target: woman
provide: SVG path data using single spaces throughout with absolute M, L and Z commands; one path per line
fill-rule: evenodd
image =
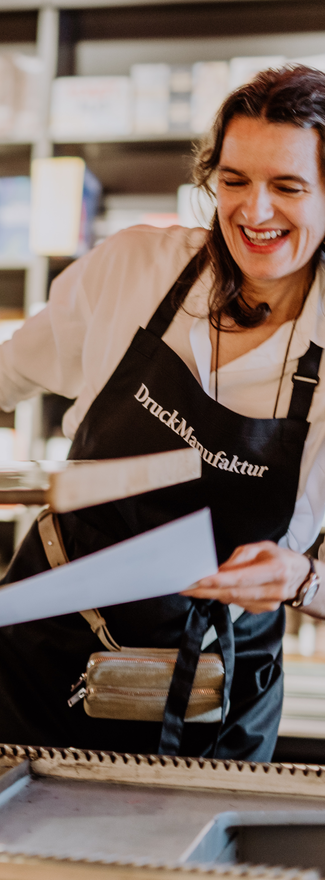
M 73 438 L 70 458 L 104 458 L 196 446 L 203 456 L 203 480 L 59 517 L 68 558 L 74 559 L 209 504 L 212 512 L 220 571 L 183 595 L 117 606 L 103 611 L 116 642 L 132 646 L 178 647 L 190 686 L 204 635 L 206 651 L 223 653 L 226 671 L 222 724 L 183 724 L 182 689 L 178 672 L 174 675 L 163 724 L 95 720 L 86 717 L 80 704 L 68 711 L 66 703 L 70 683 L 79 678 L 90 653 L 101 647 L 79 614 L 3 629 L 0 640 L 1 740 L 134 751 L 270 760 L 275 744 L 282 700 L 281 640 L 284 628 L 284 602 L 310 600 L 319 584 L 304 553 L 317 536 L 324 515 L 325 487 L 324 404 L 325 286 L 322 253 L 325 225 L 325 75 L 302 67 L 265 72 L 229 97 L 219 112 L 209 140 L 197 156 L 196 183 L 217 194 L 218 208 L 210 231 L 137 227 L 118 234 L 68 268 L 53 284 L 49 305 L 1 347 L 1 407 L 9 409 L 41 388 L 78 398 L 65 417 L 64 431 Z M 15 557 L 3 582 L 8 583 L 49 568 L 35 524 Z M 325 617 L 325 565 L 316 563 L 320 586 L 307 611 Z

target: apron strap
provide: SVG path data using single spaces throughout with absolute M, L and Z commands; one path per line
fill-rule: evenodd
M 189 291 L 199 276 L 203 269 L 207 259 L 207 249 L 205 244 L 194 256 L 185 267 L 162 301 L 147 325 L 146 329 L 151 332 L 159 338 L 161 338 L 167 330 L 173 319 L 178 309 L 181 305 L 186 297 Z M 175 299 L 178 295 L 178 303 L 175 307 Z
M 218 733 L 219 734 L 225 721 L 229 706 L 230 694 L 233 678 L 235 662 L 235 643 L 233 622 L 230 615 L 229 606 L 216 601 L 212 603 L 211 614 L 211 618 L 216 629 L 221 654 L 223 661 L 225 673 L 221 724 Z
M 190 696 L 201 651 L 201 646 L 203 637 L 208 628 L 208 623 L 213 620 L 216 630 L 225 669 L 225 674 L 221 724 L 218 725 L 219 731 L 226 718 L 233 675 L 235 655 L 233 626 L 228 607 L 216 601 L 197 601 L 191 607 L 183 634 L 176 663 L 165 707 L 161 736 L 158 750 L 158 754 L 169 755 L 178 755 L 180 750 L 185 715 Z
M 323 349 L 311 341 L 308 351 L 298 360 L 298 367 L 296 372 L 292 377 L 293 389 L 288 414 L 289 419 L 307 420 L 315 389 L 319 382 L 318 372 Z
M 198 601 L 194 600 L 189 612 L 183 634 L 165 707 L 161 735 L 157 754 L 170 755 L 178 755 L 180 748 L 185 716 L 200 655 L 203 637 L 208 627 L 208 621 L 210 614 L 210 602 Z
M 42 511 L 37 518 L 39 535 L 48 561 L 51 568 L 55 568 L 70 562 L 66 552 L 60 527 L 58 516 L 52 509 L 48 507 Z M 114 640 L 107 628 L 106 621 L 102 616 L 96 607 L 95 609 L 87 609 L 80 612 L 89 625 L 94 634 L 96 634 L 104 646 L 110 651 L 120 651 L 121 647 Z

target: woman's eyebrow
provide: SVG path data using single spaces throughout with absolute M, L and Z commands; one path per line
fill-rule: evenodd
M 291 181 L 300 183 L 309 186 L 311 185 L 309 181 L 300 176 L 296 175 L 279 175 L 275 177 L 274 176 L 273 180 L 278 181 Z
M 228 166 L 222 165 L 218 165 L 217 168 L 218 171 L 231 173 L 236 175 L 239 176 L 247 177 L 246 173 L 240 170 L 232 168 Z

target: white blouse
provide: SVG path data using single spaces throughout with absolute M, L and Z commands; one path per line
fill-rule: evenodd
M 71 439 L 92 402 L 109 378 L 130 344 L 139 325 L 145 327 L 154 311 L 184 267 L 205 241 L 206 230 L 177 227 L 165 229 L 138 226 L 118 233 L 71 265 L 53 282 L 48 305 L 14 334 L 13 339 L 0 345 L 0 407 L 9 412 L 20 401 L 44 390 L 77 399 L 62 421 L 64 432 Z M 265 343 L 218 369 L 218 400 L 227 407 L 249 417 L 271 418 L 292 323 L 284 323 Z M 280 543 L 302 553 L 311 545 L 319 533 L 325 508 L 325 355 L 320 364 L 321 382 L 315 391 L 309 417 L 311 423 L 303 453 L 296 506 L 288 531 Z M 179 310 L 164 337 L 165 341 L 185 362 L 207 394 L 214 397 L 215 375 L 210 373 L 211 353 L 207 305 L 210 283 L 210 273 L 208 267 L 190 291 L 184 308 Z M 286 417 L 292 390 L 291 376 L 296 370 L 298 358 L 308 350 L 310 340 L 325 348 L 325 269 L 319 268 L 292 339 L 277 411 L 277 417 Z

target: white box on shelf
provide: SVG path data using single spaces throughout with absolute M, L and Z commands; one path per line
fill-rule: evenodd
M 199 227 L 210 228 L 211 221 L 216 208 L 216 203 L 206 194 L 204 190 L 198 188 L 191 184 L 185 184 L 178 187 L 177 198 L 177 209 L 180 225 L 190 228 Z
M 57 157 L 59 158 L 35 159 L 32 163 L 32 187 L 30 239 L 31 248 L 35 254 L 57 256 L 62 255 L 73 256 L 85 253 L 91 245 L 92 223 L 96 210 L 101 187 L 94 175 L 87 169 L 84 161 L 78 157 Z
M 128 195 L 125 194 L 105 197 L 105 213 L 95 219 L 94 226 L 95 240 L 97 244 L 106 237 L 134 225 L 147 224 L 163 228 L 180 223 L 177 211 L 177 201 L 176 196 L 163 194 L 154 194 Z
M 321 72 L 325 73 L 325 54 L 320 54 L 314 55 L 300 57 L 292 59 L 288 59 L 288 62 L 294 64 L 301 64 L 308 67 L 314 68 L 321 71 Z
M 172 65 L 170 69 L 169 92 L 169 130 L 172 132 L 186 132 L 191 130 L 191 110 L 192 88 L 192 69 L 191 65 Z
M 65 437 L 57 436 L 53 436 L 47 440 L 45 450 L 45 454 L 46 460 L 53 461 L 66 461 L 71 445 L 71 440 Z
M 77 246 L 79 234 L 85 164 L 81 158 L 55 158 L 53 159 L 35 159 L 32 163 L 31 177 L 32 181 L 31 242 L 31 248 L 36 254 L 51 255 L 70 255 L 74 253 Z
M 15 51 L 1 50 L 0 55 L 0 139 L 24 142 L 34 142 L 40 134 L 40 113 L 41 83 L 43 68 L 43 64 L 40 58 Z
M 53 140 L 61 141 L 100 140 L 110 139 L 115 136 L 128 136 L 131 131 L 131 101 L 130 80 L 129 76 L 112 76 L 90 77 L 74 76 L 72 77 L 61 77 L 55 80 L 52 87 L 50 130 Z
M 226 96 L 228 91 L 229 73 L 229 64 L 223 61 L 217 62 L 199 62 L 193 65 L 192 72 L 193 79 L 191 109 L 191 128 L 193 132 L 203 133 L 209 129 L 216 113 Z
M 285 64 L 286 60 L 285 56 L 281 55 L 276 55 L 272 56 L 257 56 L 235 57 L 230 60 L 229 92 L 249 82 L 260 72 L 270 68 L 277 69 L 281 67 Z
M 136 64 L 131 67 L 131 75 L 134 105 L 133 126 L 136 134 L 163 134 L 169 131 L 169 97 L 170 75 L 170 65 L 163 64 Z
M 6 461 L 16 459 L 16 447 L 15 449 L 16 434 L 15 430 L 11 428 L 0 428 L 0 461 Z

